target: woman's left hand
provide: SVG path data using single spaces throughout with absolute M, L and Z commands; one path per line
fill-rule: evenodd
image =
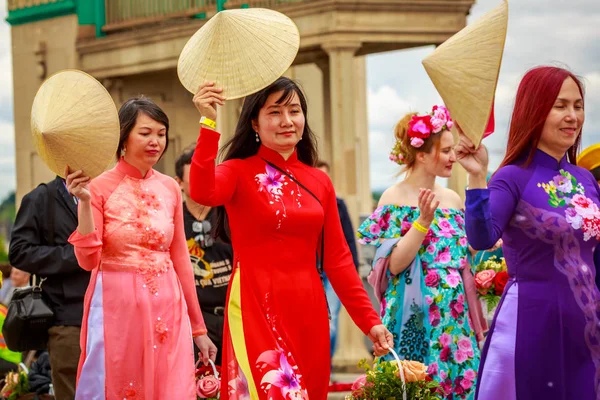
M 393 336 L 387 329 L 384 325 L 375 325 L 370 331 L 368 335 L 369 339 L 374 343 L 374 352 L 376 357 L 382 356 L 389 353 L 389 349 L 393 347 Z
M 194 337 L 194 342 L 200 351 L 199 352 L 199 356 L 204 365 L 207 365 L 210 358 L 214 362 L 216 359 L 217 352 L 217 348 L 212 341 L 208 336 L 209 335 L 204 334 L 204 335 Z

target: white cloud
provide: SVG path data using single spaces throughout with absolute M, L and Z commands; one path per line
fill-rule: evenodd
M 368 91 L 368 113 L 370 124 L 374 127 L 388 130 L 394 127 L 398 120 L 404 115 L 409 112 L 418 110 L 414 105 L 414 101 L 402 99 L 396 90 L 389 86 L 385 85 L 378 88 L 375 92 L 370 89 Z

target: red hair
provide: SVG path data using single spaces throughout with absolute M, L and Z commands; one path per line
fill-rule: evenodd
M 576 82 L 583 99 L 584 93 L 582 83 L 574 74 L 563 68 L 548 66 L 541 66 L 527 72 L 520 83 L 517 93 L 509 131 L 509 135 L 506 154 L 499 168 L 512 163 L 527 155 L 525 166 L 531 162 L 539 143 L 544 125 L 565 80 L 570 77 Z M 574 144 L 567 152 L 569 162 L 576 165 L 576 156 L 580 145 L 581 137 L 581 131 Z

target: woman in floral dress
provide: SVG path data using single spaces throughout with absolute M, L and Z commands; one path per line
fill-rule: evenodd
M 380 300 L 383 324 L 394 334 L 394 347 L 401 358 L 419 361 L 429 365 L 429 375 L 440 383 L 442 396 L 449 399 L 472 399 L 474 395 L 480 356 L 475 333 L 471 326 L 469 315 L 469 306 L 479 305 L 478 301 L 468 304 L 463 281 L 464 274 L 470 278 L 466 281 L 474 284 L 467 259 L 468 250 L 461 199 L 456 193 L 435 183 L 436 177 L 449 177 L 455 160 L 453 136 L 449 130 L 453 124 L 447 109 L 436 105 L 430 114 L 422 116 L 409 114 L 398 123 L 395 130 L 396 144 L 389 159 L 405 166 L 408 175 L 403 181 L 387 189 L 382 196 L 378 207 L 370 218 L 363 223 L 358 232 L 359 242 L 378 246 L 374 263 L 376 273 L 385 271 L 389 283 L 383 287 Z

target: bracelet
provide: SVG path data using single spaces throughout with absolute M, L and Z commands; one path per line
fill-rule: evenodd
M 216 129 L 216 122 L 204 116 L 202 116 L 199 122 L 199 123 L 207 126 L 214 130 Z
M 415 221 L 414 221 L 412 225 L 412 226 L 420 232 L 424 234 L 426 234 L 428 233 L 429 229 L 420 224 L 419 222 Z

